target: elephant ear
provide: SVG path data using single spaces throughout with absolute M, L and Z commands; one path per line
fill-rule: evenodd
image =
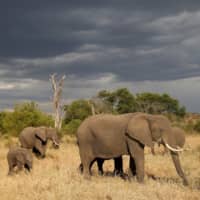
M 150 129 L 148 121 L 143 117 L 134 117 L 129 121 L 127 129 L 127 133 L 129 137 L 138 141 L 144 145 L 151 147 L 153 147 L 153 143 Z
M 44 128 L 37 128 L 35 131 L 35 137 L 39 139 L 43 142 L 46 142 L 47 138 L 46 133 L 46 129 Z

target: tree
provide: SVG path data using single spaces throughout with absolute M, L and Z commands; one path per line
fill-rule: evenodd
M 91 106 L 90 105 L 87 100 L 80 99 L 80 100 L 73 101 L 71 104 L 67 105 L 64 106 L 65 115 L 64 116 L 63 125 L 63 131 L 68 133 L 69 134 L 74 134 L 79 126 L 83 120 L 92 114 Z
M 135 99 L 135 98 L 130 92 L 127 88 L 121 88 L 116 90 L 112 92 L 111 92 L 104 90 L 100 91 L 97 96 L 103 101 L 107 104 L 112 106 L 112 112 L 122 114 L 122 113 L 126 113 L 135 112 L 137 107 L 137 105 Z
M 167 94 L 163 94 L 151 93 L 145 92 L 147 93 L 141 93 L 136 95 L 137 109 L 138 111 L 143 112 L 154 114 L 168 113 L 172 113 L 178 116 L 182 116 L 183 117 L 185 115 L 186 111 L 185 107 L 180 105 L 178 100 L 171 97 Z
M 81 120 L 81 121 L 85 119 L 87 117 L 93 113 L 91 113 L 91 109 L 90 105 L 89 105 L 87 100 L 80 99 L 80 100 L 73 101 L 71 104 L 67 105 L 64 106 L 65 115 L 64 118 L 64 123 L 66 124 L 75 119 Z
M 112 113 L 112 106 L 109 102 L 105 101 L 104 101 L 100 98 L 96 96 L 94 97 L 93 97 L 89 100 L 88 101 L 89 104 L 91 108 L 92 115 L 103 113 Z
M 0 115 L 0 124 L 1 124 L 0 128 L 2 133 L 4 134 L 8 134 L 17 136 L 25 127 L 32 126 L 42 126 L 40 125 L 47 126 L 51 126 L 53 121 L 52 116 L 46 114 L 40 111 L 37 105 L 33 102 L 26 102 L 24 103 L 15 105 L 14 110 L 13 112 L 2 112 Z
M 56 80 L 56 74 L 52 74 L 54 75 L 50 75 L 50 80 L 52 84 L 53 94 L 53 106 L 55 114 L 55 122 L 54 126 L 59 130 L 61 129 L 62 123 L 63 105 L 62 107 L 61 100 L 62 92 L 65 76 L 66 75 L 62 76 L 63 77 L 59 80 Z

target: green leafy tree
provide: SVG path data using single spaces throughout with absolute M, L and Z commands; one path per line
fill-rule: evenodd
M 46 114 L 40 111 L 37 105 L 33 102 L 27 103 L 18 104 L 14 107 L 14 111 L 12 112 L 4 112 L 2 113 L 0 118 L 1 126 L 0 126 L 3 133 L 17 136 L 25 127 L 30 126 L 42 126 L 40 125 L 48 126 L 52 126 L 53 124 L 53 120 L 52 116 Z
M 164 113 L 172 113 L 178 116 L 182 117 L 185 115 L 186 111 L 185 107 L 180 105 L 178 100 L 171 97 L 167 94 L 148 93 L 147 92 L 145 93 L 141 93 L 136 95 L 136 100 L 138 107 L 138 111 L 155 114 Z
M 90 115 L 91 115 L 91 108 L 87 100 L 84 100 L 83 99 L 74 101 L 69 105 L 65 105 L 64 108 L 65 114 L 64 119 L 64 123 L 66 124 L 75 119 L 78 119 L 82 121 L 83 120 Z
M 112 92 L 111 92 L 104 90 L 100 91 L 97 96 L 102 99 L 102 100 L 108 104 L 112 105 L 112 109 L 114 113 L 120 113 L 118 114 L 126 113 L 135 112 L 137 108 L 136 100 L 135 99 L 134 95 L 130 93 L 130 91 L 126 88 L 121 88 L 116 90 Z

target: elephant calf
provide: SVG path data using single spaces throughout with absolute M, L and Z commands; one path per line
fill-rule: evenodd
M 32 157 L 32 153 L 27 149 L 19 147 L 11 147 L 7 155 L 7 158 L 9 169 L 8 175 L 12 175 L 15 171 L 14 168 L 17 167 L 19 172 L 21 170 L 24 168 L 28 170 L 29 172 L 32 168 L 33 159 Z

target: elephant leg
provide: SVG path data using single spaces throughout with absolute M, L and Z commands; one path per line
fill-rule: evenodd
M 99 175 L 103 175 L 104 171 L 103 173 L 103 167 L 104 159 L 98 158 L 97 157 L 97 161 L 98 171 Z
M 185 185 L 189 185 L 188 181 L 181 167 L 181 166 L 178 153 L 172 152 L 171 151 L 171 156 L 175 167 L 178 174 L 183 180 L 183 184 Z
M 83 164 L 81 162 L 78 168 L 78 169 L 82 175 L 83 171 Z
M 144 145 L 138 142 L 131 139 L 128 139 L 128 145 L 129 151 L 131 158 L 132 159 L 134 160 L 135 158 L 136 173 L 136 177 L 138 181 L 139 182 L 143 182 L 144 180 Z
M 23 164 L 21 162 L 17 162 L 17 166 L 19 172 L 20 171 L 23 169 Z
M 152 147 L 151 148 L 151 152 L 154 156 L 155 154 L 155 150 L 154 146 Z
M 130 171 L 130 173 L 132 177 L 136 175 L 136 166 L 134 158 L 133 159 L 130 155 L 129 167 Z
M 43 159 L 45 156 L 46 148 L 46 144 L 43 145 L 41 141 L 38 139 L 36 139 L 35 143 L 35 147 L 40 154 Z
M 15 163 L 14 165 L 11 161 L 9 164 L 9 169 L 8 173 L 9 177 L 11 175 L 13 175 L 14 171 Z
M 114 158 L 114 170 L 113 174 L 116 175 L 121 175 L 119 176 L 123 175 L 123 165 L 122 156 L 121 156 Z
M 84 152 L 81 151 L 80 153 L 80 157 L 83 168 L 83 174 L 84 178 L 89 179 L 90 179 L 91 175 L 91 167 L 94 161 L 94 159 L 91 153 L 91 156 L 89 152 L 89 151 L 84 150 Z
M 24 167 L 29 173 L 31 170 L 31 166 L 29 164 L 25 164 Z

